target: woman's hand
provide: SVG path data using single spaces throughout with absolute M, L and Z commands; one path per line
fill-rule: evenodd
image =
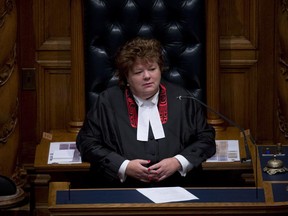
M 149 174 L 148 178 L 152 181 L 161 181 L 172 175 L 177 171 L 181 169 L 181 165 L 179 161 L 176 158 L 172 157 L 173 158 L 168 158 L 164 159 L 158 163 L 148 167 L 149 173 Z
M 131 160 L 128 164 L 126 170 L 126 175 L 134 178 L 139 180 L 143 182 L 150 182 L 151 179 L 149 177 L 149 170 L 147 167 L 147 165 L 151 162 L 148 160 L 134 159 L 136 160 Z
M 181 165 L 177 159 L 173 157 L 169 158 L 167 158 L 147 168 L 147 165 L 151 162 L 148 160 L 143 160 L 139 159 L 131 160 L 128 164 L 126 170 L 126 175 L 130 176 L 143 182 L 160 181 L 161 181 L 167 178 L 172 175 L 177 171 L 181 169 Z

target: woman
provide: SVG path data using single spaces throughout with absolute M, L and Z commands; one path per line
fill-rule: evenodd
M 102 92 L 92 108 L 88 113 L 83 126 L 77 137 L 77 145 L 83 160 L 91 163 L 91 169 L 99 186 L 126 187 L 171 186 L 175 185 L 186 186 L 191 185 L 197 179 L 197 175 L 193 175 L 201 167 L 201 163 L 213 155 L 216 150 L 214 129 L 207 123 L 200 105 L 191 100 L 179 100 L 176 96 L 188 94 L 186 90 L 179 86 L 174 85 L 161 79 L 161 74 L 163 70 L 163 62 L 162 49 L 160 43 L 153 39 L 137 38 L 126 43 L 119 51 L 116 58 L 117 74 L 119 78 L 119 86 L 112 87 Z

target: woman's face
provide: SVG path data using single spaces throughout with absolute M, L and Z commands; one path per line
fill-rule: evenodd
M 146 61 L 138 58 L 128 73 L 127 81 L 133 94 L 138 97 L 145 100 L 153 96 L 158 91 L 161 78 L 161 72 L 158 63 L 155 61 Z

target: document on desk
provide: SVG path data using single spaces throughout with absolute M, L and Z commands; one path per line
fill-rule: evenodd
M 71 164 L 80 163 L 82 162 L 81 158 L 80 153 L 76 147 L 76 143 L 74 142 L 51 142 L 50 145 L 48 159 L 48 164 Z
M 159 203 L 176 202 L 192 200 L 198 199 L 200 199 L 189 192 L 185 189 L 181 187 L 157 187 L 155 188 L 145 188 L 135 189 L 139 192 L 148 198 L 155 203 Z
M 238 140 L 216 140 L 216 154 L 207 160 L 207 162 L 227 162 L 240 161 L 240 157 L 239 144 Z

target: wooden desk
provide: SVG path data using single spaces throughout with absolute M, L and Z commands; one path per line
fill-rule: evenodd
M 249 189 L 249 195 L 247 195 L 247 199 L 251 198 L 252 202 L 246 201 L 239 202 L 233 200 L 233 198 L 226 202 L 211 201 L 207 202 L 201 200 L 197 201 L 166 203 L 157 204 L 152 202 L 141 202 L 135 201 L 124 203 L 119 199 L 119 204 L 115 198 L 111 198 L 112 201 L 107 203 L 89 203 L 89 199 L 85 198 L 87 202 L 77 203 L 70 203 L 70 198 L 72 201 L 73 192 L 84 192 L 81 189 L 79 190 L 74 189 L 69 191 L 69 183 L 61 182 L 50 183 L 49 198 L 49 210 L 52 216 L 60 216 L 67 215 L 71 216 L 76 215 L 211 215 L 216 214 L 233 215 L 237 214 L 246 215 L 262 215 L 266 214 L 270 215 L 279 213 L 284 214 L 288 212 L 288 196 L 286 202 L 274 202 L 273 197 L 270 193 L 266 193 L 269 189 L 269 183 L 264 186 L 268 188 L 261 188 L 261 197 L 255 198 L 254 188 L 196 188 L 193 192 L 198 191 L 205 190 L 206 195 L 209 196 L 209 190 L 215 194 L 215 190 L 219 191 L 219 196 L 223 196 L 220 191 L 231 190 L 239 191 L 243 190 L 241 194 L 245 193 Z M 55 194 L 58 192 L 63 192 L 70 195 L 71 192 L 71 199 L 69 196 L 69 202 L 65 203 L 57 204 L 56 199 L 59 194 Z M 95 197 L 102 194 L 101 190 L 93 189 L 87 191 Z M 121 192 L 124 191 L 128 191 L 130 195 L 129 189 L 115 189 Z M 113 194 L 113 189 L 108 189 Z M 194 188 L 186 188 L 192 191 Z M 265 190 L 265 197 L 263 196 L 264 192 Z
M 88 171 L 90 166 L 88 163 L 74 164 L 47 164 L 49 150 L 50 142 L 71 141 L 75 141 L 77 134 L 64 131 L 55 131 L 51 133 L 53 138 L 50 140 L 43 138 L 38 146 L 37 145 L 34 164 L 35 171 L 38 173 L 62 172 L 73 171 L 73 172 L 78 171 Z M 240 157 L 246 157 L 245 149 L 243 139 L 240 135 L 239 129 L 233 127 L 229 127 L 224 131 L 218 131 L 216 134 L 216 140 L 239 140 L 240 152 Z M 218 163 L 208 162 L 210 163 L 203 163 L 203 168 L 206 170 L 221 170 L 242 169 L 247 170 L 252 169 L 251 163 L 232 162 Z
M 251 148 L 252 152 L 254 166 L 258 175 L 258 187 L 252 187 L 248 188 L 244 187 L 238 188 L 233 187 L 217 188 L 210 187 L 208 188 L 185 188 L 198 197 L 199 201 L 178 202 L 157 204 L 150 201 L 140 198 L 135 189 L 84 189 L 69 189 L 69 183 L 65 182 L 60 183 L 56 182 L 50 184 L 49 193 L 49 209 L 51 216 L 70 215 L 70 216 L 77 215 L 213 215 L 217 214 L 226 215 L 287 215 L 288 211 L 288 172 L 275 175 L 269 175 L 262 170 L 266 165 L 267 161 L 273 158 L 273 155 L 269 156 L 262 154 L 264 148 L 272 148 L 272 146 L 257 146 L 257 148 Z M 283 148 L 283 155 L 276 156 L 283 161 L 284 166 L 288 167 L 288 145 Z M 122 195 L 126 193 L 133 199 L 125 198 L 129 196 L 119 196 L 119 190 Z M 108 199 L 102 194 L 110 195 Z M 131 194 L 131 190 L 136 191 Z M 202 195 L 200 197 L 197 193 Z
M 234 127 L 229 127 L 225 129 L 227 130 L 221 131 L 216 131 L 216 140 L 238 140 L 239 144 L 240 158 L 245 158 L 246 154 L 244 140 L 240 133 L 240 130 Z M 247 163 L 237 162 L 214 163 L 213 162 L 205 163 L 207 162 L 203 163 L 203 169 L 206 170 L 234 170 L 232 169 L 239 170 L 251 170 L 252 168 L 252 164 L 248 162 Z M 251 143 L 248 139 L 248 143 L 250 143 L 251 145 Z
M 49 181 L 65 181 L 82 182 L 82 178 L 84 179 L 89 171 L 90 166 L 88 163 L 74 164 L 48 164 L 48 157 L 50 145 L 50 142 L 75 141 L 77 133 L 70 133 L 63 130 L 57 131 L 51 131 L 52 139 L 43 138 L 38 146 L 37 145 L 34 164 L 34 170 L 30 170 L 30 176 L 32 176 L 31 185 L 32 188 L 31 193 L 31 208 L 35 213 L 35 215 L 39 215 L 44 216 L 49 215 L 48 206 L 48 201 Z
M 47 164 L 50 145 L 50 142 L 60 142 L 71 141 L 75 141 L 76 139 L 77 134 L 75 133 L 70 133 L 66 131 L 53 131 L 52 133 L 51 131 L 52 139 L 48 139 L 42 138 L 42 139 L 39 145 L 37 146 L 36 151 L 34 165 L 35 171 L 38 173 L 44 173 L 63 172 L 71 171 L 75 172 L 76 171 L 88 171 L 90 166 L 88 163 L 72 164 Z
M 37 146 L 34 164 L 34 170 L 32 174 L 34 177 L 33 181 L 34 193 L 32 200 L 34 199 L 35 211 L 40 212 L 41 215 L 48 215 L 47 205 L 48 207 L 48 190 L 49 182 L 71 182 L 72 186 L 77 188 L 85 186 L 85 179 L 89 179 L 89 169 L 90 165 L 88 163 L 74 164 L 47 164 L 50 142 L 71 141 L 75 140 L 77 134 L 64 131 L 51 131 L 52 139 L 42 139 L 40 144 Z M 237 184 L 237 182 L 242 185 L 242 179 L 244 178 L 243 182 L 248 182 L 249 185 L 253 181 L 252 164 L 250 163 L 233 162 L 217 163 L 210 163 L 203 163 L 203 168 L 205 172 L 209 173 L 209 179 L 213 179 L 215 185 L 222 185 L 224 179 L 230 182 L 230 184 Z M 245 157 L 245 151 L 243 139 L 240 135 L 240 131 L 236 128 L 230 127 L 223 131 L 218 131 L 216 137 L 217 140 L 239 140 L 240 146 L 240 152 L 241 156 Z M 233 179 L 229 178 L 233 177 Z

